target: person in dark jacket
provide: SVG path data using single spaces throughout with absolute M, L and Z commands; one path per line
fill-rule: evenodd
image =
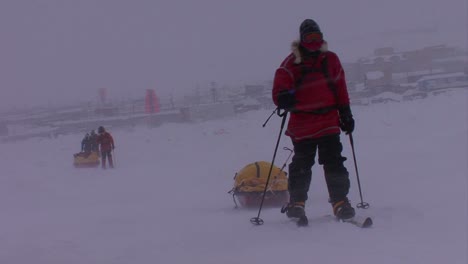
M 81 143 L 81 152 L 83 152 L 88 153 L 92 151 L 92 143 L 90 138 L 90 134 L 88 133 L 86 133 L 86 134 L 82 140 Z
M 99 152 L 99 147 L 97 142 L 97 138 L 98 136 L 95 131 L 96 130 L 92 130 L 90 133 L 89 138 L 90 136 L 91 151 L 95 152 Z
M 282 63 L 275 73 L 272 95 L 274 103 L 280 108 L 290 113 L 286 134 L 291 138 L 294 148 L 294 155 L 289 166 L 289 182 L 290 202 L 284 209 L 288 217 L 295 217 L 299 218 L 305 214 L 304 209 L 308 194 L 312 173 L 311 169 L 315 162 L 315 158 L 318 150 L 318 163 L 323 166 L 329 197 L 335 216 L 340 219 L 354 218 L 355 212 L 347 197 L 350 187 L 349 174 L 344 165 L 345 158 L 341 154 L 343 148 L 340 139 L 340 130 L 350 134 L 354 129 L 354 122 L 347 90 L 344 71 L 337 55 L 333 52 L 328 50 L 319 26 L 313 19 L 305 19 L 300 26 L 300 40 L 292 43 L 292 52 Z
M 99 147 L 101 154 L 102 168 L 105 169 L 106 167 L 106 160 L 107 158 L 109 162 L 109 166 L 113 169 L 114 165 L 112 157 L 112 152 L 115 147 L 114 142 L 114 140 L 111 134 L 105 131 L 104 127 L 101 126 L 97 129 L 99 134 L 97 138 L 97 143 Z

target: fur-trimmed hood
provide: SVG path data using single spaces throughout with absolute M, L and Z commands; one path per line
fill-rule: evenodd
M 300 40 L 296 40 L 291 43 L 291 50 L 295 57 L 294 63 L 296 64 L 300 64 L 302 61 L 302 55 L 299 48 L 300 44 Z M 328 51 L 328 45 L 326 41 L 323 41 L 323 43 L 319 50 L 319 51 L 324 52 Z

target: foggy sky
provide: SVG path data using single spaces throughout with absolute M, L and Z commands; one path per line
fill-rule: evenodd
M 0 0 L 0 109 L 15 106 L 38 105 L 63 101 L 96 100 L 98 88 L 107 87 L 112 98 L 143 96 L 145 89 L 153 88 L 162 96 L 190 93 L 198 83 L 202 85 L 210 82 L 239 84 L 272 79 L 275 70 L 289 52 L 290 42 L 298 37 L 298 26 L 304 18 L 312 18 L 318 22 L 331 49 L 339 55 L 343 62 L 350 62 L 362 56 L 370 55 L 375 47 L 390 46 L 403 50 L 438 44 L 445 44 L 465 48 L 467 40 L 467 0 L 396 0 L 392 1 L 364 0 L 298 1 L 242 0 L 233 1 L 213 0 L 41 0 Z

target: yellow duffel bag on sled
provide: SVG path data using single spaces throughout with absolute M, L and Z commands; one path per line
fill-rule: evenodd
M 74 163 L 73 163 L 76 168 L 80 168 L 95 167 L 99 166 L 100 162 L 100 160 L 99 156 L 97 152 L 82 152 L 74 154 Z
M 257 207 L 260 205 L 271 165 L 271 163 L 264 161 L 259 161 L 247 165 L 237 173 L 234 178 L 234 187 L 228 192 L 233 195 L 234 202 L 237 206 L 236 198 L 238 200 L 242 207 Z M 279 168 L 275 166 L 273 166 L 268 186 L 266 190 L 263 206 L 272 207 L 280 207 L 287 203 L 289 199 L 287 174 Z

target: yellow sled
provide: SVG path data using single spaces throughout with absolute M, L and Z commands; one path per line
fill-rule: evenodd
M 247 165 L 237 173 L 234 178 L 234 187 L 228 192 L 233 195 L 234 202 L 237 206 L 236 197 L 242 207 L 258 207 L 261 202 L 271 164 L 271 163 L 264 161 L 259 161 Z M 263 205 L 270 207 L 280 207 L 289 201 L 288 183 L 287 173 L 275 166 L 273 166 Z
M 73 163 L 76 168 L 84 168 L 95 167 L 99 166 L 100 162 L 100 160 L 99 156 L 97 152 L 82 152 L 74 154 L 74 163 Z

